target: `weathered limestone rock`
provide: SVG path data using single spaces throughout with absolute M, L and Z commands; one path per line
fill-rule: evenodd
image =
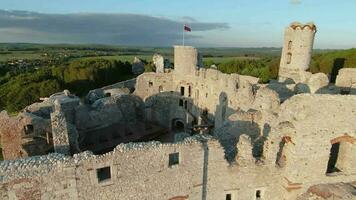
M 153 58 L 152 58 L 156 73 L 164 73 L 165 65 L 165 60 L 163 56 L 159 54 L 154 54 Z
M 335 86 L 336 86 L 341 89 L 341 90 L 350 94 L 356 94 L 356 68 L 344 68 L 340 69 L 338 74 L 336 78 L 336 81 Z
M 308 81 L 307 86 L 308 84 L 311 93 L 315 93 L 327 86 L 329 84 L 329 80 L 326 74 L 322 73 L 316 73 L 318 74 L 313 74 Z
M 132 65 L 132 73 L 136 75 L 142 74 L 145 71 L 144 64 L 139 58 L 135 57 Z

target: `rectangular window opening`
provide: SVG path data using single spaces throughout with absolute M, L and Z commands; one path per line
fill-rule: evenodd
M 97 178 L 98 182 L 99 183 L 103 182 L 108 181 L 111 179 L 111 167 L 109 166 L 107 167 L 99 168 L 96 170 L 97 174 Z
M 184 96 L 185 90 L 184 92 L 185 88 L 183 86 L 182 88 L 181 86 L 180 91 L 181 96 Z
M 179 101 L 179 106 L 183 107 L 183 100 L 181 98 Z
M 169 167 L 176 165 L 180 164 L 179 163 L 179 154 L 178 152 L 176 153 L 169 154 Z
M 188 96 L 191 97 L 191 91 L 192 93 L 191 89 L 191 86 L 189 86 L 188 89 Z
M 29 125 L 24 126 L 24 131 L 26 135 L 32 134 L 34 132 L 34 128 L 33 125 L 29 124 Z
M 149 81 L 149 87 L 152 87 L 153 86 L 153 82 L 151 81 Z
M 231 195 L 232 194 L 226 194 L 226 200 L 232 200 Z

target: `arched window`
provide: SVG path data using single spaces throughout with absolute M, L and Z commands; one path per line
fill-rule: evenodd
M 289 41 L 288 44 L 288 50 L 291 50 L 292 48 L 292 41 Z
M 163 86 L 161 84 L 159 87 L 159 92 L 163 92 Z
M 292 59 L 292 55 L 293 54 L 289 53 L 287 55 L 287 64 L 290 64 Z

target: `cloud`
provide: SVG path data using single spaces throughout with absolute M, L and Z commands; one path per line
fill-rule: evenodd
M 62 14 L 47 14 L 23 11 L 10 11 L 0 10 L 0 42 L 35 42 L 58 43 L 94 43 L 124 45 L 157 46 L 169 46 L 180 42 L 182 31 L 182 20 L 174 20 L 162 17 L 155 17 L 146 15 L 130 14 L 102 14 L 98 13 Z M 193 30 L 193 34 L 187 35 L 187 40 L 194 38 L 204 38 L 204 31 L 219 30 L 230 29 L 229 25 L 225 23 L 211 23 L 201 22 L 189 17 L 184 17 L 181 19 L 190 19 L 189 24 Z
M 289 3 L 293 5 L 300 5 L 302 3 L 301 0 L 289 0 Z

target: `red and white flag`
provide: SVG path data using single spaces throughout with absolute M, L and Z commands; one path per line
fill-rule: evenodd
M 191 28 L 186 25 L 184 25 L 184 31 L 189 32 L 191 32 Z

